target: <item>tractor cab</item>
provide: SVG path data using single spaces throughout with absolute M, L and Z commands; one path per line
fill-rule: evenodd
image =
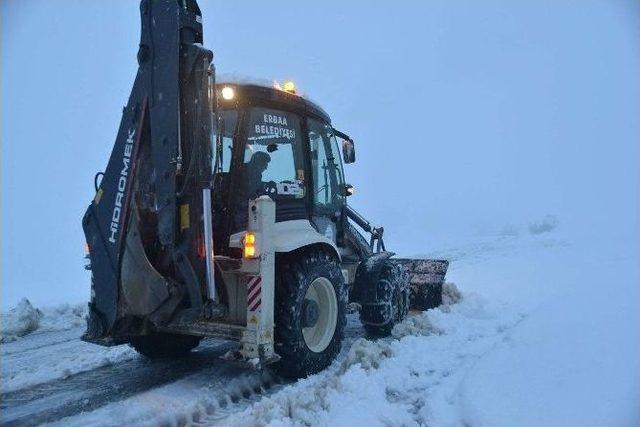
M 339 246 L 343 246 L 343 214 L 348 187 L 344 180 L 343 163 L 351 163 L 355 158 L 352 140 L 346 135 L 332 128 L 329 116 L 318 106 L 295 93 L 291 82 L 284 85 L 288 90 L 265 86 L 222 83 L 216 85 L 218 113 L 213 166 L 215 189 L 213 204 L 216 252 L 234 254 L 227 245 L 231 234 L 247 230 L 247 202 L 261 196 L 267 196 L 275 202 L 276 222 L 299 220 L 310 220 L 317 231 Z

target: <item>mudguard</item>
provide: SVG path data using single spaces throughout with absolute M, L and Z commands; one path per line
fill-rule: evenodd
M 289 221 L 277 222 L 273 225 L 274 235 L 272 243 L 275 252 L 286 253 L 308 246 L 315 245 L 321 245 L 335 256 L 339 261 L 341 258 L 340 252 L 334 242 L 316 231 L 308 220 L 291 220 Z M 242 240 L 245 234 L 245 230 L 233 234 L 229 240 L 229 246 L 233 248 L 243 248 Z M 261 197 L 269 198 L 266 195 Z

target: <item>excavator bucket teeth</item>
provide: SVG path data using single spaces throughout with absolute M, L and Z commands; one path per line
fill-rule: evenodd
M 442 304 L 442 293 L 444 280 L 449 264 L 448 260 L 394 258 L 396 262 L 402 265 L 408 276 L 410 284 L 410 305 L 411 309 L 420 310 L 425 310 L 437 307 Z

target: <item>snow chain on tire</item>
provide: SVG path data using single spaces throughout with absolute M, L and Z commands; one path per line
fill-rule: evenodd
M 318 372 L 328 367 L 340 351 L 346 320 L 347 293 L 338 260 L 329 252 L 319 249 L 298 250 L 278 257 L 276 267 L 275 302 L 275 351 L 282 359 L 272 366 L 280 375 L 290 378 L 301 378 Z M 321 351 L 313 351 L 305 340 L 303 330 L 309 312 L 326 313 L 327 307 L 309 307 L 308 290 L 317 283 L 323 283 L 325 292 L 332 298 L 329 294 L 334 293 L 332 314 L 335 318 L 335 328 L 332 335 L 328 331 L 324 344 L 319 344 Z
M 391 332 L 395 324 L 399 323 L 407 316 L 409 309 L 409 284 L 408 277 L 403 268 L 392 260 L 386 260 L 380 274 L 376 288 L 377 304 L 368 307 L 360 312 L 360 319 L 365 329 L 369 334 L 381 336 L 388 336 Z

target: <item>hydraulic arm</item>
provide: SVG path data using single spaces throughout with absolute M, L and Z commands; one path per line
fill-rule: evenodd
M 141 21 L 141 38 L 137 58 L 139 66 L 131 94 L 124 110 L 114 147 L 102 179 L 96 186 L 96 194 L 83 218 L 83 227 L 89 248 L 92 274 L 92 294 L 89 327 L 84 339 L 98 341 L 106 337 L 117 337 L 119 325 L 125 322 L 129 327 L 141 316 L 148 316 L 153 320 L 154 313 L 170 310 L 189 309 L 199 313 L 210 294 L 214 293 L 211 257 L 211 228 L 206 229 L 204 218 L 210 221 L 211 145 L 215 100 L 212 52 L 202 47 L 203 38 L 201 13 L 195 0 L 143 0 L 140 5 Z

